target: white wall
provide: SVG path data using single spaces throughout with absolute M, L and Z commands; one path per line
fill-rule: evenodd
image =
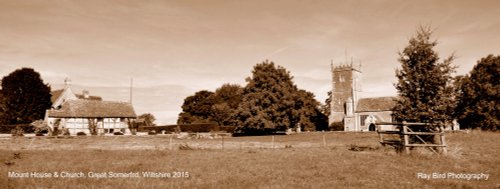
M 118 132 L 123 132 L 127 133 L 130 132 L 128 128 L 128 123 L 127 125 L 126 119 L 116 118 L 106 118 L 100 119 L 97 123 L 98 133 L 103 133 L 107 130 L 107 133 Z M 71 135 L 75 135 L 79 132 L 84 132 L 89 135 L 90 131 L 88 127 L 88 118 L 60 118 L 59 130 L 66 128 L 68 129 Z M 48 118 L 48 125 L 53 131 L 55 123 L 58 118 Z

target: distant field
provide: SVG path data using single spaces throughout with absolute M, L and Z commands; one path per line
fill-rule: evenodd
M 0 139 L 0 186 L 10 188 L 500 188 L 500 134 L 487 132 L 459 133 L 450 133 L 446 135 L 450 153 L 446 156 L 433 155 L 423 149 L 410 155 L 400 155 L 395 153 L 393 149 L 380 147 L 376 133 L 358 133 L 326 132 L 324 133 L 306 133 L 284 136 L 274 136 L 274 144 L 272 136 L 238 137 L 220 139 L 171 139 L 169 135 L 147 136 L 111 136 L 107 137 L 37 138 Z M 489 174 L 489 180 L 439 179 L 418 179 L 417 173 L 482 173 Z M 65 172 L 85 174 L 85 178 L 57 178 L 53 175 L 49 178 L 8 178 L 8 172 L 14 173 L 35 172 L 44 173 Z M 144 178 L 142 172 L 170 173 L 170 178 Z M 120 173 L 122 177 L 140 173 L 140 178 L 109 178 L 109 172 Z M 89 172 L 106 173 L 108 178 L 89 178 Z M 366 147 L 365 151 L 355 151 L 349 150 L 353 146 Z

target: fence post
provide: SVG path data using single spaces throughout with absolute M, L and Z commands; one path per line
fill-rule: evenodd
M 224 135 L 222 135 L 222 150 L 224 150 Z
M 408 130 L 408 125 L 407 127 L 406 121 L 403 121 L 402 129 L 402 133 L 401 134 L 405 135 L 403 136 L 404 140 L 404 146 L 406 154 L 410 154 L 410 147 L 408 146 L 409 144 L 409 135 L 407 134 Z
M 272 137 L 272 149 L 276 148 L 275 147 L 274 142 L 274 134 Z
M 172 139 L 173 135 L 170 135 L 169 144 L 169 149 L 172 150 Z
M 326 147 L 326 142 L 325 135 L 324 132 L 322 136 L 323 138 L 323 147 Z
M 442 147 L 442 152 L 443 154 L 447 154 L 447 148 L 445 140 L 444 129 L 443 127 L 440 127 L 440 140 Z

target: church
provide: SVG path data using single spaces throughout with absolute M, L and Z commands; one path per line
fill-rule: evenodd
M 354 67 L 351 61 L 351 64 L 339 65 L 337 66 L 331 65 L 332 79 L 332 87 L 329 122 L 329 125 L 341 123 L 344 125 L 344 131 L 376 131 L 376 123 L 385 122 L 392 122 L 392 110 L 396 103 L 396 97 L 385 97 L 361 98 L 360 94 L 362 90 L 361 85 L 362 78 L 361 65 Z M 382 128 L 385 129 L 392 129 L 390 128 Z

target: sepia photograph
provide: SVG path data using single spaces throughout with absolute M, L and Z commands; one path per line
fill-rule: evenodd
M 0 189 L 47 189 L 70 188 L 82 189 L 177 188 L 255 188 L 278 189 L 301 188 L 381 188 L 438 188 L 467 189 L 500 188 L 500 1 L 492 0 L 270 0 L 0 0 Z

